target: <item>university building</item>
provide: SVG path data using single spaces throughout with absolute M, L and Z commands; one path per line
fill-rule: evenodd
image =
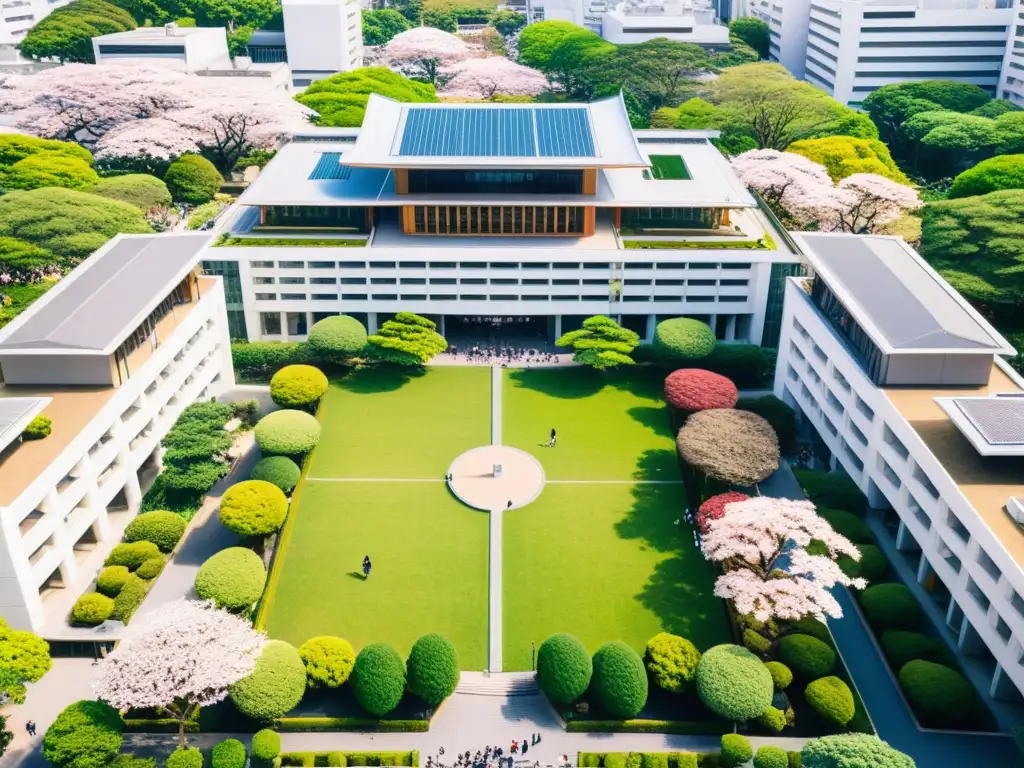
M 208 235 L 164 234 L 156 236 L 117 235 L 0 332 L 0 603 L 0 613 L 15 628 L 30 629 L 50 640 L 75 640 L 83 631 L 66 626 L 71 606 L 96 575 L 110 549 L 118 542 L 160 467 L 159 443 L 183 409 L 194 401 L 211 398 L 234 385 L 222 280 L 197 274 L 197 261 L 210 239 Z M 40 440 L 23 439 L 24 429 L 37 415 L 51 419 L 51 433 Z
M 875 511 L 875 532 L 885 540 L 906 572 L 903 576 L 933 610 L 942 631 L 967 657 L 964 667 L 979 688 L 993 699 L 1021 703 L 1024 675 L 1024 381 L 1002 358 L 1015 352 L 1005 339 L 902 240 L 886 237 L 804 233 L 799 235 L 813 275 L 787 281 L 774 393 L 794 407 L 803 423 L 813 428 L 816 458 L 854 478 Z
M 251 340 L 302 340 L 315 321 L 339 313 L 359 317 L 371 332 L 397 311 L 407 310 L 433 317 L 449 340 L 471 335 L 500 318 L 515 325 L 517 333 L 549 343 L 596 313 L 610 315 L 650 341 L 656 321 L 685 315 L 708 322 L 721 340 L 777 344 L 784 279 L 801 271 L 797 245 L 733 174 L 728 162 L 711 143 L 715 131 L 633 130 L 620 97 L 583 104 L 403 104 L 372 94 L 361 129 L 326 129 L 292 137 L 240 198 L 241 210 L 229 226 L 228 239 L 218 241 L 204 256 L 204 271 L 225 277 L 232 337 Z

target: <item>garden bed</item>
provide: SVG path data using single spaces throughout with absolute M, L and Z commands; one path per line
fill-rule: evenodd
M 716 250 L 720 249 L 741 250 L 776 250 L 777 247 L 772 237 L 767 233 L 760 239 L 755 241 L 749 240 L 735 240 L 689 241 L 667 240 L 644 240 L 622 239 L 623 248 L 628 249 L 653 250 Z
M 215 243 L 215 247 L 308 247 L 315 248 L 334 247 L 338 248 L 365 247 L 367 243 L 367 238 L 279 238 L 257 237 L 234 237 L 226 236 Z
M 302 766 L 306 768 L 313 768 L 317 766 L 336 766 L 342 768 L 346 766 L 419 766 L 419 751 L 342 751 L 320 752 L 284 752 L 279 757 L 280 766 Z

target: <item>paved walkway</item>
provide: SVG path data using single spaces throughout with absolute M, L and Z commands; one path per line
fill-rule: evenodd
M 502 410 L 503 376 L 501 368 L 495 367 L 492 371 L 491 384 L 492 388 L 491 399 L 491 444 L 497 446 L 502 445 Z

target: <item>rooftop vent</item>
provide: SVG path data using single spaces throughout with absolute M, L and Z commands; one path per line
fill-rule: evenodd
M 165 32 L 166 36 L 171 37 L 177 36 L 178 30 L 179 28 L 177 22 L 169 22 L 164 25 Z
M 1024 526 L 1024 498 L 1010 497 L 1007 503 L 1006 508 L 1009 515 L 1018 525 Z

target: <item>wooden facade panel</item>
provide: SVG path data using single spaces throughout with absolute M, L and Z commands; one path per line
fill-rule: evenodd
M 597 169 L 583 169 L 583 185 L 582 194 L 587 195 L 596 195 L 597 191 Z
M 395 169 L 393 170 L 395 182 L 395 193 L 398 195 L 404 195 L 409 193 L 408 169 Z

